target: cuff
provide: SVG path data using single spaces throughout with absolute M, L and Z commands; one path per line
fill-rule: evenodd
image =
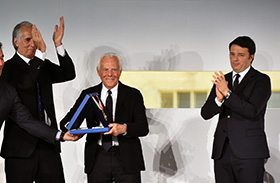
M 63 44 L 61 45 L 56 48 L 57 52 L 60 56 L 64 57 L 66 53 L 65 54 L 65 50 Z
M 215 99 L 215 103 L 216 103 L 218 107 L 221 107 L 224 102 L 224 100 L 221 102 L 217 100 L 217 96 Z
M 126 132 L 121 135 L 125 136 L 127 134 L 127 130 Z M 123 125 L 127 126 L 127 124 L 125 122 Z
M 35 53 L 35 56 L 43 61 L 45 60 L 46 56 L 46 52 L 44 52 L 44 53 L 37 49 Z
M 58 131 L 56 135 L 56 141 L 60 141 L 64 142 L 63 138 L 65 133 L 61 131 Z

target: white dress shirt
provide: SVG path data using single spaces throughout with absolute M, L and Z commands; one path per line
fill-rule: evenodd
M 113 110 L 112 108 L 112 117 L 113 122 L 115 121 L 115 117 L 116 105 L 118 93 L 118 88 L 119 84 L 118 84 L 113 88 L 111 89 L 112 95 L 111 93 L 113 103 L 112 106 Z M 108 89 L 103 85 L 105 84 L 102 84 L 101 95 L 101 100 L 104 105 L 106 105 L 106 101 L 108 94 Z M 117 137 L 112 135 L 112 145 L 114 146 L 118 146 L 119 144 Z M 98 142 L 98 143 L 101 147 L 102 143 L 102 134 L 100 134 L 100 138 Z

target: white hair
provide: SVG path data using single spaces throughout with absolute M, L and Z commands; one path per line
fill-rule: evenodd
M 98 69 L 100 69 L 100 63 L 102 59 L 102 58 L 107 57 L 116 57 L 117 58 L 120 69 L 121 71 L 122 69 L 122 64 L 121 57 L 115 53 L 106 53 L 104 54 L 100 57 L 100 58 L 99 62 L 97 66 Z

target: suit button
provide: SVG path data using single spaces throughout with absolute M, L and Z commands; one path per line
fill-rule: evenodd
M 228 120 L 231 116 L 229 115 L 227 116 Z

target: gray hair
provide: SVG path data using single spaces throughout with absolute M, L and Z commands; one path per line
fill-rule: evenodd
M 99 62 L 97 66 L 98 69 L 100 69 L 100 63 L 103 57 L 116 57 L 118 61 L 119 67 L 120 65 L 120 70 L 122 70 L 122 64 L 121 57 L 115 53 L 107 53 L 103 54 L 100 58 Z
M 20 39 L 22 35 L 21 28 L 21 27 L 25 26 L 32 27 L 33 25 L 33 24 L 27 21 L 24 21 L 20 23 L 15 26 L 13 30 L 12 37 L 12 43 L 16 51 L 18 48 L 14 42 L 14 37 L 19 43 L 20 41 Z

